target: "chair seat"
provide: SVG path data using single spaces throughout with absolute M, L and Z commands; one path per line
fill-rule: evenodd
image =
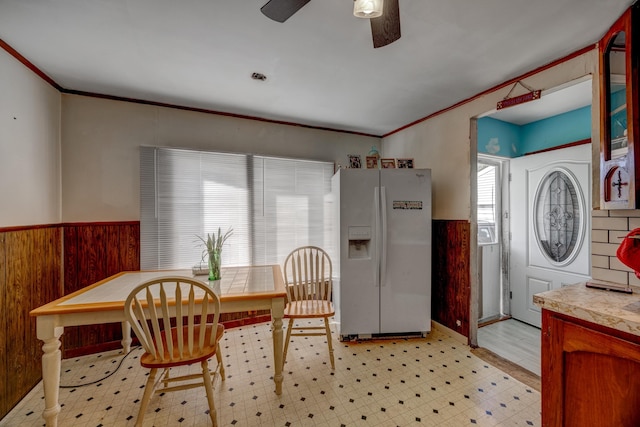
M 284 313 L 284 318 L 320 318 L 333 316 L 335 313 L 334 307 L 332 301 L 320 300 L 302 300 L 298 301 L 293 301 L 288 303 L 285 308 Z
M 164 357 L 160 358 L 156 358 L 150 353 L 145 352 L 141 357 L 140 363 L 143 367 L 150 368 L 163 368 L 188 365 L 210 358 L 216 354 L 218 342 L 224 333 L 224 327 L 221 323 L 217 325 L 216 339 L 214 345 L 205 345 L 203 348 L 195 349 L 193 356 L 189 356 L 188 351 L 188 326 L 183 326 L 183 336 L 184 354 L 180 357 L 179 349 L 177 344 L 178 340 L 177 334 L 178 330 L 175 327 L 171 329 L 173 343 L 173 358 L 170 357 L 166 340 L 166 336 L 162 333 L 162 338 L 164 350 Z M 211 325 L 207 325 L 205 333 L 205 343 L 210 343 Z M 194 336 L 198 338 L 200 331 L 200 326 L 195 324 L 194 331 Z M 193 344 L 197 346 L 197 341 Z

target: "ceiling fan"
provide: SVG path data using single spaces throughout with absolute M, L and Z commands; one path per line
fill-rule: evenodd
M 359 17 L 369 18 L 371 25 L 373 44 L 374 48 L 382 47 L 394 42 L 401 37 L 400 26 L 399 7 L 398 0 L 366 0 L 364 6 L 358 10 L 359 6 L 364 1 L 360 0 L 355 0 L 354 14 Z M 311 0 L 269 0 L 261 9 L 262 13 L 269 18 L 275 21 L 283 23 Z M 380 11 L 374 13 L 374 8 L 380 6 Z

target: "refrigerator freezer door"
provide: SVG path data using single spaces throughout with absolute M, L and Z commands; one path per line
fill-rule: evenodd
M 374 334 L 379 333 L 379 286 L 377 280 L 379 274 L 377 256 L 379 252 L 378 243 L 378 234 L 376 230 L 376 192 L 379 185 L 379 170 L 355 169 L 344 169 L 337 172 L 332 185 L 339 185 L 339 195 L 337 201 L 340 227 L 339 234 L 340 271 L 339 286 L 340 314 L 340 334 L 343 339 L 351 335 Z
M 381 169 L 381 187 L 385 202 L 386 222 L 382 228 L 382 244 L 386 246 L 386 258 L 381 259 L 381 268 L 382 274 L 380 292 L 380 333 L 428 332 L 431 328 L 431 181 L 430 170 L 420 169 Z

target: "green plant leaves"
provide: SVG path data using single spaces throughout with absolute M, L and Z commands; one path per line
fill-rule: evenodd
M 220 226 L 216 235 L 215 231 L 212 233 L 207 233 L 206 240 L 200 236 L 197 237 L 204 243 L 205 249 L 203 249 L 202 259 L 204 260 L 206 256 L 211 256 L 216 253 L 219 255 L 222 251 L 222 248 L 227 239 L 233 234 L 233 229 L 230 227 L 223 236 Z

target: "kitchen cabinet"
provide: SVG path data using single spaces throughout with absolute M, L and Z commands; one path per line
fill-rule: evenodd
M 637 427 L 640 423 L 640 288 L 631 286 L 632 294 L 588 288 L 584 282 L 534 295 L 534 303 L 542 309 L 541 353 L 542 423 L 544 427 L 600 426 Z
M 560 314 L 547 310 L 543 310 L 542 357 L 542 425 L 546 427 L 559 426 L 616 426 L 640 426 L 640 337 Z
M 640 149 L 637 145 L 640 141 L 640 127 L 638 121 L 638 71 L 640 44 L 637 40 L 640 36 L 639 17 L 640 6 L 636 4 L 627 10 L 614 24 L 599 43 L 600 67 L 599 81 L 600 89 L 600 209 L 633 209 L 640 208 Z

